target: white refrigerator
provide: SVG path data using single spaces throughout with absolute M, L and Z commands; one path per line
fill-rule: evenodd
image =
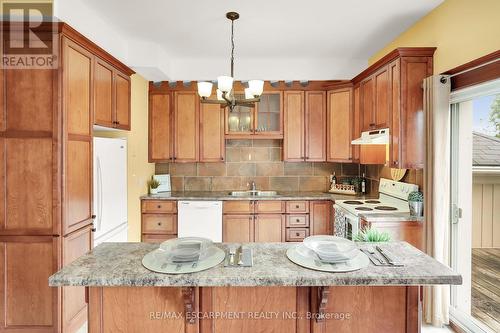
M 93 189 L 94 193 L 94 213 L 96 216 L 95 222 L 94 243 L 95 246 L 103 242 L 128 242 L 127 189 L 127 143 L 125 139 L 107 138 L 94 137 L 93 145 L 94 157 L 93 171 L 94 173 L 94 185 Z

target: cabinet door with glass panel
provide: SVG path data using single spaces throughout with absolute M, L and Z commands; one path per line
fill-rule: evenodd
M 255 107 L 245 106 L 235 106 L 232 112 L 226 107 L 226 138 L 283 138 L 283 123 L 282 92 L 270 92 L 262 94 L 260 98 L 260 102 L 256 103 Z

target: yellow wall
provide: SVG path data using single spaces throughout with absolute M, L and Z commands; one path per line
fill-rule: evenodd
M 372 64 L 386 54 L 398 47 L 438 47 L 434 56 L 434 73 L 441 73 L 477 58 L 500 49 L 500 0 L 446 0 L 440 5 L 389 44 L 379 51 L 369 59 L 369 64 Z
M 148 192 L 147 181 L 154 172 L 154 163 L 148 163 L 148 81 L 136 74 L 131 77 L 131 131 L 96 131 L 94 136 L 127 138 L 128 163 L 127 167 L 128 181 L 128 215 L 129 229 L 128 233 L 129 241 L 140 241 L 141 218 L 139 197 Z

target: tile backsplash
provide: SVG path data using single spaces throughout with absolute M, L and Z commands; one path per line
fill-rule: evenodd
M 226 163 L 160 163 L 155 165 L 155 174 L 171 173 L 172 191 L 220 191 L 243 190 L 249 189 L 249 183 L 255 181 L 257 189 L 264 190 L 289 191 L 327 191 L 329 187 L 329 175 L 335 172 L 338 178 L 356 176 L 366 173 L 368 194 L 378 196 L 379 178 L 386 178 L 391 179 L 390 168 L 383 165 L 364 165 L 344 163 L 309 162 L 282 162 L 282 140 L 261 140 L 226 140 Z M 423 180 L 423 170 L 408 170 L 402 181 L 417 184 L 422 190 Z
M 295 163 L 281 161 L 282 151 L 282 140 L 226 140 L 226 163 L 157 163 L 155 169 L 156 174 L 171 173 L 172 191 L 219 191 L 242 190 L 248 189 L 250 181 L 255 181 L 257 189 L 264 190 L 289 191 L 327 191 L 329 187 L 329 175 L 335 172 L 338 177 L 359 175 L 364 167 L 357 164 L 346 164 L 318 162 L 320 163 L 302 162 Z

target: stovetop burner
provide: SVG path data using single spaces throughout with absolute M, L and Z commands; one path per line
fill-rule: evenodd
M 371 211 L 374 209 L 367 207 L 356 207 L 355 210 L 366 211 Z
M 394 211 L 398 209 L 396 207 L 386 206 L 376 206 L 375 209 L 377 210 L 390 211 Z
M 377 204 L 381 203 L 380 201 L 376 200 L 365 200 L 365 203 L 370 204 Z
M 363 202 L 355 200 L 346 200 L 348 201 L 344 201 L 343 203 L 353 205 L 359 205 L 363 204 Z

